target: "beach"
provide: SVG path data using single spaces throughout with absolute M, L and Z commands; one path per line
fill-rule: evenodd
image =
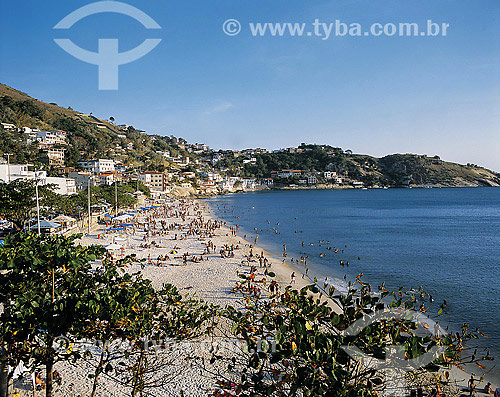
M 290 285 L 297 289 L 311 283 L 310 279 L 300 272 L 296 266 L 291 267 L 277 255 L 261 249 L 255 239 L 215 215 L 215 211 L 202 200 L 170 199 L 162 206 L 150 206 L 147 210 L 130 212 L 128 220 L 123 220 L 125 226 L 100 225 L 92 230 L 91 234 L 83 236 L 79 242 L 83 245 L 98 244 L 107 247 L 116 259 L 135 254 L 139 263 L 128 264 L 127 271 L 131 273 L 139 272 L 153 283 L 154 288 L 160 288 L 166 283 L 176 286 L 181 293 L 224 307 L 231 305 L 236 308 L 241 307 L 241 294 L 231 293 L 241 280 L 237 273 L 254 274 L 256 281 L 266 278 L 265 270 L 274 272 L 281 288 Z M 198 365 L 175 362 L 171 368 L 175 374 L 168 382 L 151 392 L 156 396 L 204 396 L 215 393 L 217 376 L 210 373 L 224 370 L 217 365 L 202 368 Z M 86 376 L 93 371 L 91 361 L 79 360 L 75 364 L 59 363 L 55 366 L 64 381 L 55 388 L 55 396 L 89 396 L 92 389 L 92 380 Z M 122 396 L 130 394 L 130 388 L 120 386 L 103 374 L 100 378 L 96 396 Z M 269 294 L 269 276 L 266 285 L 256 283 L 262 295 Z M 467 379 L 468 374 L 455 372 L 455 379 Z M 200 347 L 207 339 L 192 341 Z M 210 355 L 208 351 L 201 354 L 207 359 Z M 291 285 L 291 273 L 296 275 Z M 44 392 L 38 391 L 36 396 L 42 396 Z M 25 396 L 32 394 L 26 390 Z
M 282 287 L 290 285 L 292 269 L 277 258 L 271 257 L 267 252 L 255 247 L 232 229 L 214 216 L 210 208 L 200 200 L 173 199 L 168 203 L 169 211 L 159 208 L 139 212 L 128 221 L 128 225 L 135 224 L 135 227 L 114 227 L 123 230 L 105 231 L 114 228 L 110 225 L 101 225 L 93 228 L 91 234 L 83 236 L 79 242 L 82 246 L 96 244 L 108 247 L 116 260 L 134 253 L 141 262 L 126 265 L 129 273 L 141 272 L 144 278 L 151 280 L 154 288 L 161 288 L 163 284 L 169 283 L 177 287 L 181 293 L 224 307 L 230 305 L 238 307 L 241 295 L 230 292 L 238 282 L 242 282 L 237 273 L 248 273 L 254 265 L 257 269 L 255 273 L 256 279 L 264 278 L 266 269 L 275 273 L 275 278 Z M 204 396 L 214 391 L 216 378 L 207 373 L 203 374 L 199 367 L 179 369 L 182 375 L 176 376 L 171 383 L 154 390 L 154 396 Z M 61 385 L 55 385 L 55 396 L 89 396 L 92 389 L 92 380 L 86 376 L 94 370 L 84 359 L 75 364 L 59 363 L 54 367 L 61 375 L 63 380 Z M 99 383 L 97 396 L 115 396 L 130 395 L 130 389 L 118 385 L 102 374 Z M 308 284 L 306 279 L 295 270 L 296 277 L 293 287 L 300 288 Z M 258 257 L 263 257 L 268 261 L 265 268 L 260 266 Z M 204 222 L 204 227 L 196 228 L 192 222 Z M 19 389 L 22 395 L 32 395 L 31 391 Z M 207 253 L 208 241 L 214 248 Z M 263 294 L 268 293 L 267 287 L 261 286 Z M 161 224 L 169 230 L 160 232 Z M 38 390 L 35 396 L 42 396 L 44 392 Z M 219 251 L 225 247 L 225 254 Z M 154 221 L 156 226 L 152 227 Z

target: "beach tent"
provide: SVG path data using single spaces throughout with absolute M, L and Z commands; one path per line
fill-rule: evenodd
M 53 222 L 58 223 L 65 227 L 69 227 L 75 225 L 76 223 L 76 219 L 73 218 L 65 215 L 60 215 L 50 221 Z
M 118 250 L 123 248 L 122 246 L 115 243 L 113 243 L 105 247 L 108 250 Z
M 132 217 L 131 215 L 126 214 L 122 214 L 122 215 L 115 217 L 114 220 L 121 221 L 125 221 Z
M 50 233 L 57 229 L 61 227 L 62 226 L 58 223 L 53 222 L 45 220 L 41 220 L 40 223 L 40 230 L 44 233 Z M 30 230 L 38 230 L 38 222 L 30 227 Z

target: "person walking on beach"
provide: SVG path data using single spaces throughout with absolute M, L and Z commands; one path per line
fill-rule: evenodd
M 291 282 L 289 283 L 294 284 L 295 282 L 295 277 L 296 279 L 295 272 L 292 272 L 291 275 Z
M 471 377 L 468 382 L 468 386 L 470 390 L 470 392 L 469 396 L 473 396 L 475 394 L 476 390 L 474 375 L 471 375 Z

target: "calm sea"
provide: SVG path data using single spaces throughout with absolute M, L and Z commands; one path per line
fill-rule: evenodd
M 447 301 L 446 314 L 440 322 L 457 331 L 464 321 L 479 329 L 489 337 L 480 341 L 481 346 L 487 346 L 500 363 L 500 188 L 486 188 L 434 189 L 344 190 L 311 190 L 263 192 L 228 195 L 208 200 L 214 212 L 232 224 L 239 224 L 249 240 L 256 237 L 256 227 L 260 236 L 257 245 L 280 257 L 283 251 L 283 244 L 287 245 L 288 259 L 308 256 L 309 276 L 335 278 L 337 288 L 345 288 L 344 275 L 349 281 L 363 272 L 363 279 L 376 287 L 385 281 L 388 288 L 417 288 L 421 286 L 434 297 L 436 311 L 443 300 Z M 495 368 L 493 378 L 500 379 L 500 368 Z M 349 267 L 339 265 L 340 260 L 349 261 Z M 293 265 L 299 270 L 305 270 L 301 265 Z M 333 247 L 340 251 L 336 254 Z

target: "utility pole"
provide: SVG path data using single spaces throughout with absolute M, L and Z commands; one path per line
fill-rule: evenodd
M 40 175 L 40 171 L 35 171 L 35 186 L 36 194 L 37 214 L 37 231 L 39 236 L 41 234 L 40 219 L 40 210 L 39 201 L 38 182 L 38 178 Z
M 89 173 L 88 184 L 88 234 L 90 234 L 91 212 L 91 181 L 92 175 L 93 174 Z
M 117 178 L 115 181 L 115 217 L 118 216 L 118 200 L 117 183 Z
M 13 154 L 5 154 L 6 157 L 7 155 L 8 175 L 8 182 L 6 183 L 10 183 L 11 182 L 10 173 L 10 156 L 13 156 Z

